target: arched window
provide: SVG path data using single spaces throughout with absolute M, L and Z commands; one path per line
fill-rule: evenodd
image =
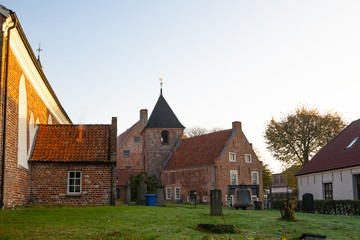
M 169 132 L 167 131 L 162 131 L 161 134 L 161 139 L 163 144 L 168 144 L 168 138 Z

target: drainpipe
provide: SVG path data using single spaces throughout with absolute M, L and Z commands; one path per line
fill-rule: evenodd
M 5 57 L 5 67 L 4 78 L 5 76 L 4 83 L 4 98 L 3 119 L 3 128 L 2 143 L 3 141 L 2 148 L 2 157 L 1 155 L 2 161 L 2 167 L 1 172 L 2 170 L 1 190 L 0 209 L 4 209 L 4 191 L 5 171 L 5 157 L 6 141 L 7 109 L 7 102 L 8 98 L 7 96 L 8 88 L 7 84 L 8 80 L 8 72 L 10 45 L 10 30 L 16 28 L 17 24 L 17 19 L 18 18 L 14 17 L 14 22 L 13 26 L 9 27 L 7 30 L 6 54 Z
M 216 165 L 214 165 L 214 189 L 216 189 Z

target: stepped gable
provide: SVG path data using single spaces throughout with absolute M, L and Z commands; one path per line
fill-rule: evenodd
M 295 174 L 296 176 L 319 172 L 356 166 L 360 165 L 360 140 L 354 143 L 352 147 L 346 150 L 349 145 L 355 138 L 360 137 L 360 118 L 350 124 L 341 132 L 318 152 L 299 172 Z
M 203 135 L 197 136 L 191 138 L 183 139 L 179 145 L 177 146 L 172 155 L 164 166 L 164 170 L 204 166 L 215 164 L 215 160 L 219 158 L 221 154 L 232 134 L 233 130 L 229 129 L 230 130 L 226 130 Z
M 106 162 L 110 161 L 110 125 L 39 125 L 39 127 L 32 156 L 30 161 L 53 162 L 82 162 L 97 161 Z
M 144 129 L 149 128 L 185 128 L 180 122 L 170 107 L 161 93 L 159 98 L 156 104 L 146 125 Z

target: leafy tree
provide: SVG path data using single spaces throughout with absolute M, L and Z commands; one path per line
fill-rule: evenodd
M 262 165 L 263 173 L 262 171 L 263 181 L 263 186 L 264 192 L 267 188 L 268 190 L 271 184 L 272 186 L 272 173 L 270 169 L 269 164 L 264 163 L 263 156 L 259 149 L 255 147 L 253 149 L 257 157 L 261 162 L 262 160 Z
M 268 164 L 263 163 L 262 167 L 263 171 L 263 187 L 264 191 L 265 189 L 269 189 L 270 185 L 272 185 L 272 174 Z
M 224 129 L 216 127 L 210 130 L 209 129 L 196 126 L 197 127 L 187 128 L 185 130 L 185 135 L 188 137 L 192 137 L 206 134 L 223 130 Z
M 144 172 L 142 172 L 135 176 L 131 176 L 129 181 L 129 185 L 131 188 L 131 199 L 132 201 L 136 201 L 137 193 L 137 184 L 139 184 L 142 179 L 147 186 L 147 193 L 149 194 L 153 194 L 156 192 L 156 188 L 159 184 L 159 182 L 155 175 L 151 176 L 149 176 Z
M 295 111 L 295 113 L 284 115 L 279 121 L 275 121 L 274 118 L 267 124 L 264 136 L 267 144 L 267 149 L 271 152 L 273 157 L 281 161 L 287 165 L 298 164 L 305 165 L 315 153 L 339 133 L 346 125 L 344 121 L 338 113 L 330 111 L 324 114 L 320 114 L 317 108 L 310 109 L 305 106 L 300 106 Z

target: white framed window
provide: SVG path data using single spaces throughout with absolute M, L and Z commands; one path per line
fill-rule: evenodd
M 123 150 L 123 157 L 126 158 L 130 158 L 130 150 Z
M 245 154 L 245 162 L 248 163 L 252 163 L 252 159 L 251 154 Z
M 236 170 L 230 170 L 230 185 L 238 185 L 238 171 Z
M 180 187 L 175 187 L 175 199 L 180 199 Z
M 229 152 L 229 161 L 232 162 L 236 162 L 236 154 L 233 152 Z
M 169 200 L 171 199 L 171 189 L 172 188 L 168 187 L 166 189 L 166 199 Z
M 258 172 L 256 171 L 252 171 L 252 184 L 254 185 L 258 185 L 259 183 L 259 179 Z
M 81 194 L 81 171 L 68 171 L 67 191 L 67 195 L 68 194 L 72 195 Z

